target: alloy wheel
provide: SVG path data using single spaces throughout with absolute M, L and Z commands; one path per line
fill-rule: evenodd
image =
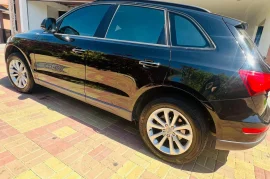
M 155 147 L 160 151 L 166 154 L 171 155 L 178 155 L 183 153 L 188 150 L 192 142 L 193 136 L 192 129 L 190 124 L 186 118 L 179 112 L 173 109 L 169 108 L 160 108 L 152 113 L 149 117 L 147 123 L 147 133 L 150 140 Z
M 28 83 L 28 76 L 26 68 L 24 64 L 21 60 L 17 59 L 15 59 L 11 61 L 9 65 L 9 73 L 10 77 L 13 82 L 17 87 L 22 89 L 26 87 Z

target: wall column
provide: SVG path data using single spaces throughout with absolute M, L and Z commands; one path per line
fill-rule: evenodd
M 26 0 L 20 0 L 19 2 L 19 6 L 20 20 L 21 30 L 20 28 L 21 32 L 25 32 L 29 30 L 28 15 L 28 4 L 27 6 L 28 1 Z
M 9 11 L 11 26 L 11 35 L 15 35 L 17 33 L 16 26 L 15 8 L 14 10 L 15 5 L 14 0 L 9 0 Z

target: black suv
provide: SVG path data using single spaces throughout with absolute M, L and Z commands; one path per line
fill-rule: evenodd
M 103 109 L 122 117 L 130 121 L 138 121 L 141 135 L 145 143 L 154 154 L 167 161 L 177 163 L 184 163 L 193 160 L 201 153 L 205 146 L 210 133 L 216 137 L 216 148 L 225 150 L 250 148 L 261 142 L 266 135 L 269 126 L 269 119 L 268 92 L 270 88 L 270 72 L 268 66 L 245 31 L 247 24 L 241 21 L 214 14 L 204 9 L 196 7 L 169 3 L 150 1 L 109 1 L 103 0 L 76 7 L 56 20 L 52 18 L 45 19 L 41 25 L 42 29 L 16 35 L 8 40 L 5 53 L 8 75 L 13 86 L 19 91 L 25 93 L 31 92 L 35 84 L 47 87 Z

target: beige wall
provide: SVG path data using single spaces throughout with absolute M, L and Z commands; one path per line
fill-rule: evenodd
M 9 29 L 10 30 L 11 29 L 11 25 L 10 21 L 9 16 L 8 14 L 3 14 L 3 28 L 5 29 Z
M 8 5 L 9 4 L 9 0 L 0 0 L 0 4 Z

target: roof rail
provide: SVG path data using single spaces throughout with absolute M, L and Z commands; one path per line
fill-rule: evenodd
M 168 6 L 170 6 L 184 8 L 198 11 L 203 12 L 212 13 L 209 10 L 199 7 L 189 5 L 174 3 L 170 2 L 166 2 L 154 0 L 96 0 L 93 2 L 115 1 L 132 2 L 136 2 L 141 3 L 139 2 L 147 3 L 151 3 L 163 5 Z

